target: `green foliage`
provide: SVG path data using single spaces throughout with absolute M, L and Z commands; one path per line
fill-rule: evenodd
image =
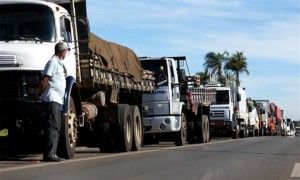
M 0 137 L 7 136 L 8 136 L 8 129 L 4 129 L 0 131 Z
M 205 73 L 201 72 L 195 73 L 201 76 L 201 84 L 207 84 L 209 80 L 209 74 L 217 74 L 218 76 L 218 82 L 222 84 L 222 85 L 226 85 L 235 83 L 238 86 L 240 86 L 240 81 L 239 76 L 241 73 L 245 73 L 249 76 L 249 72 L 247 68 L 247 59 L 244 55 L 243 52 L 238 52 L 238 51 L 231 56 L 230 57 L 228 52 L 226 50 L 223 54 L 219 53 L 212 52 L 208 52 L 205 56 L 205 60 L 203 64 L 203 65 L 205 69 Z M 225 72 L 224 74 L 222 71 L 223 69 Z M 229 73 L 233 71 L 233 74 Z M 224 63 L 224 68 L 223 66 Z
M 239 86 L 240 86 L 240 81 L 239 77 L 240 73 L 247 73 L 245 74 L 249 75 L 249 72 L 247 68 L 247 59 L 248 58 L 244 57 L 243 52 L 236 52 L 229 58 L 224 67 L 225 70 L 231 70 L 236 76 L 236 85 Z
M 226 50 L 223 54 L 219 53 L 212 52 L 208 52 L 205 56 L 205 62 L 203 64 L 204 67 L 206 72 L 208 72 L 210 70 L 211 73 L 217 73 L 219 77 L 219 81 L 221 81 L 222 77 L 223 62 L 226 60 L 227 60 L 229 54 Z

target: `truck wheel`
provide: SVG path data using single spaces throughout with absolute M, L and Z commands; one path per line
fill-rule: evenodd
M 249 130 L 247 127 L 245 130 L 245 138 L 249 137 L 249 133 L 250 135 Z
M 181 117 L 181 124 L 180 131 L 176 132 L 175 135 L 175 145 L 177 146 L 181 146 L 185 144 L 186 143 L 187 133 L 187 128 L 185 116 L 182 112 Z
M 131 151 L 133 139 L 133 126 L 131 112 L 129 105 L 125 104 L 119 104 L 118 109 L 118 111 L 119 123 L 117 124 L 115 137 L 115 141 L 117 148 L 120 152 L 127 152 Z
M 263 136 L 263 129 L 259 129 L 259 136 Z
M 205 131 L 205 127 L 203 119 L 201 120 L 199 120 L 195 122 L 196 136 L 196 142 L 199 143 L 204 143 L 206 138 Z
M 67 116 L 62 116 L 61 125 L 60 138 L 58 146 L 58 150 L 57 154 L 61 157 L 68 159 L 72 158 L 75 154 L 75 151 L 77 139 L 77 126 L 78 120 L 76 114 L 75 103 L 74 105 L 73 97 L 71 97 L 70 100 L 70 104 L 69 111 Z
M 194 121 L 189 121 L 191 122 L 187 122 L 187 140 L 189 144 L 193 144 L 196 143 L 195 134 Z
M 139 151 L 141 149 L 142 139 L 142 124 L 140 112 L 138 106 L 130 106 L 131 112 L 133 123 L 133 137 L 132 150 L 135 151 Z
M 237 124 L 236 129 L 236 130 L 232 132 L 232 139 L 238 139 L 239 137 L 239 130 L 240 132 L 239 127 Z
M 204 143 L 208 143 L 210 139 L 210 137 L 209 130 L 210 132 L 209 123 L 208 116 L 207 115 L 203 115 L 202 118 L 202 119 L 204 122 L 204 136 L 205 134 L 204 139 Z
M 240 130 L 240 136 L 241 138 L 245 138 L 245 130 Z
M 260 130 L 256 129 L 254 131 L 254 136 L 257 137 L 259 136 L 259 131 Z

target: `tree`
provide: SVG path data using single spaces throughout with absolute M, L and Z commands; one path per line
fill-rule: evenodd
M 208 52 L 205 56 L 205 62 L 203 64 L 204 68 L 205 66 L 205 71 L 211 70 L 211 73 L 213 73 L 217 72 L 218 76 L 219 83 L 221 81 L 222 77 L 222 65 L 224 61 L 228 58 L 229 53 L 226 50 L 223 54 L 219 53 L 216 54 L 215 52 Z
M 200 76 L 200 82 L 202 85 L 206 85 L 208 83 L 210 76 L 210 74 L 206 71 L 204 72 L 198 72 L 195 74 Z
M 233 71 L 236 76 L 236 84 L 239 88 L 240 84 L 240 80 L 239 77 L 240 73 L 244 73 L 245 72 L 248 76 L 249 74 L 249 72 L 247 68 L 247 59 L 248 58 L 244 57 L 243 52 L 236 52 L 229 58 L 224 67 L 225 70 L 229 70 Z

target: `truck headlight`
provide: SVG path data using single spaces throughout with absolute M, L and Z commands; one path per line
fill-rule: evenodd
M 165 118 L 164 121 L 166 124 L 170 124 L 171 121 L 170 118 Z
M 169 103 L 157 103 L 159 104 L 155 104 L 155 108 L 153 109 L 155 109 L 155 113 L 156 115 L 163 114 L 170 114 L 170 112 Z

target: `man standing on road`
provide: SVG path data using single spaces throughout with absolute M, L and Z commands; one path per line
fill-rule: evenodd
M 43 158 L 44 161 L 55 162 L 59 162 L 65 160 L 56 155 L 59 138 L 60 129 L 61 125 L 61 112 L 64 99 L 65 90 L 66 86 L 66 70 L 62 61 L 65 59 L 68 50 L 67 46 L 63 43 L 57 43 L 55 46 L 55 53 L 47 63 L 44 69 L 43 73 L 44 75 L 40 83 L 39 88 L 39 95 L 43 102 L 45 109 L 46 122 L 44 132 L 45 140 Z

